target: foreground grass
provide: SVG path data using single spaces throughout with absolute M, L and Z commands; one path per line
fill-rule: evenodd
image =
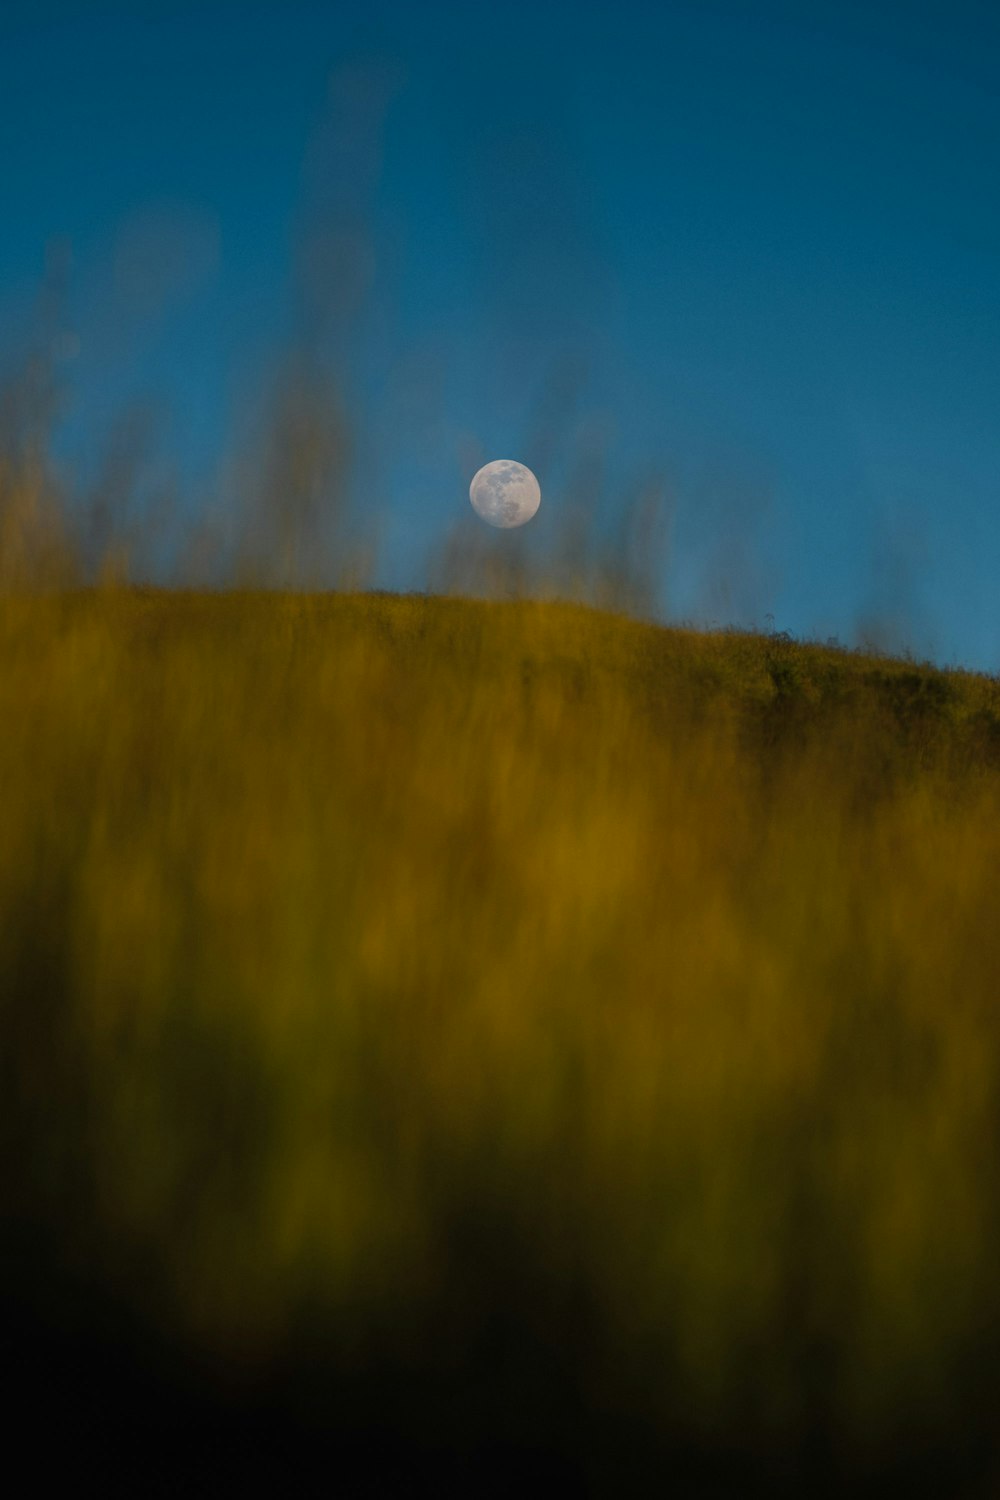
M 1000 1363 L 1000 1012 L 1000 684 L 761 637 L 667 631 L 567 606 L 383 597 L 107 593 L 0 599 L 0 1047 L 6 1216 L 4 1297 L 20 1327 L 24 1390 L 86 1423 L 186 1421 L 192 1411 L 333 1435 L 482 1475 L 509 1455 L 611 1494 L 652 1471 L 705 1494 L 880 1486 L 891 1476 L 934 1494 L 985 1493 L 999 1452 L 993 1429 Z

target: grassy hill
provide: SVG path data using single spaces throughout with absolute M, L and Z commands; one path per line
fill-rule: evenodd
M 39 1411 L 111 1475 L 134 1464 L 133 1493 L 192 1493 L 161 1487 L 199 1450 L 212 1456 L 197 1472 L 279 1483 L 319 1450 L 347 1494 L 361 1471 L 379 1493 L 412 1494 L 418 1474 L 469 1494 L 568 1481 L 585 1493 L 773 1494 L 992 1493 L 1000 1450 L 994 1423 L 1000 1384 L 1000 682 L 762 636 L 674 631 L 560 604 L 382 597 L 103 592 L 0 598 L 0 1156 L 5 1188 L 4 1311 L 24 1412 Z

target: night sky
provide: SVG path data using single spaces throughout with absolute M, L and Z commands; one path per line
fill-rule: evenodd
M 154 411 L 155 441 L 176 471 L 177 503 L 193 518 L 210 503 L 274 362 L 301 347 L 335 371 L 355 432 L 353 500 L 380 523 L 380 585 L 421 588 L 434 552 L 467 505 L 468 478 L 487 458 L 520 457 L 538 470 L 544 505 L 524 544 L 541 546 L 574 508 L 597 498 L 599 525 L 613 527 L 617 506 L 654 475 L 673 507 L 672 548 L 662 581 L 665 617 L 765 626 L 851 643 L 865 635 L 943 662 L 1000 670 L 1000 6 L 969 1 L 547 4 L 44 4 L 0 6 L 0 361 L 11 365 L 28 337 L 42 285 L 57 280 L 63 296 L 54 353 L 67 392 L 57 451 L 68 473 L 87 475 L 129 408 Z

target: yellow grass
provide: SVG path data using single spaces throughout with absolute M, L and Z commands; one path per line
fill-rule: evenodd
M 391 1369 L 402 1408 L 447 1441 L 452 1421 L 573 1446 L 570 1432 L 630 1431 L 653 1452 L 713 1450 L 853 1475 L 924 1448 L 945 1463 L 987 1463 L 997 1369 L 1000 1064 L 1000 688 L 994 681 L 757 637 L 669 631 L 567 605 L 367 596 L 161 594 L 111 590 L 0 599 L 0 1036 L 9 1217 L 57 1263 L 212 1369 L 266 1372 L 294 1360 L 305 1337 L 347 1381 Z

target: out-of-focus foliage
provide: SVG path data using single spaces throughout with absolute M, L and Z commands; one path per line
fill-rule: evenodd
M 994 681 L 750 635 L 681 633 L 564 605 L 371 596 L 159 594 L 112 589 L 0 597 L 0 1099 L 7 1222 L 6 1299 L 60 1329 L 62 1288 L 121 1319 L 217 1390 L 253 1391 L 254 1411 L 303 1410 L 334 1434 L 369 1429 L 413 1453 L 556 1457 L 594 1492 L 616 1493 L 652 1470 L 691 1477 L 692 1493 L 856 1492 L 894 1476 L 931 1493 L 970 1493 L 997 1458 L 1000 976 L 1000 689 Z

